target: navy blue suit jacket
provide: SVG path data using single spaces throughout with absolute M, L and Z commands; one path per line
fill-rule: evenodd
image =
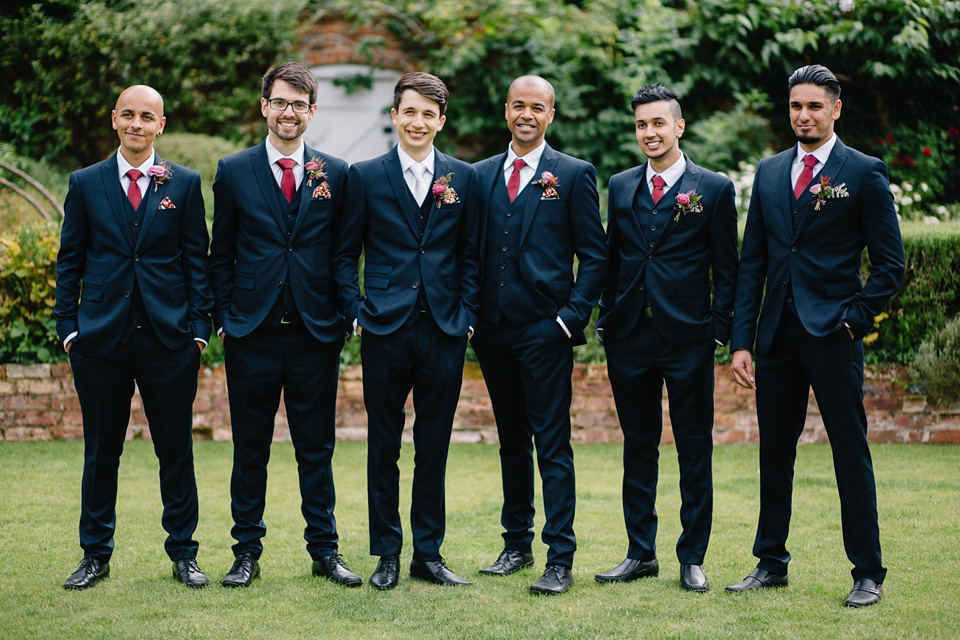
M 874 325 L 874 318 L 901 285 L 904 272 L 904 250 L 884 162 L 849 148 L 838 139 L 828 159 L 811 184 L 818 184 L 821 176 L 829 176 L 831 185 L 844 188 L 847 194 L 827 200 L 818 212 L 811 201 L 798 215 L 797 231 L 793 231 L 790 167 L 795 157 L 795 147 L 761 161 L 758 165 L 745 229 L 737 285 L 731 350 L 752 349 L 755 341 L 758 354 L 768 352 L 784 309 L 787 289 L 791 288 L 799 319 L 808 333 L 820 337 L 830 334 L 847 321 L 856 339 L 862 338 Z M 865 285 L 860 280 L 861 252 L 867 247 L 872 267 Z
M 57 266 L 55 316 L 61 341 L 76 330 L 78 344 L 83 344 L 84 353 L 94 356 L 106 355 L 118 345 L 129 316 L 135 276 L 151 325 L 162 343 L 170 349 L 181 349 L 195 338 L 207 339 L 210 334 L 209 314 L 212 303 L 206 261 L 208 239 L 199 173 L 171 162 L 172 177 L 158 186 L 151 180 L 145 196 L 145 212 L 138 238 L 134 241 L 120 186 L 117 159 L 115 153 L 106 160 L 70 174 Z
M 412 201 L 403 175 L 398 152 L 395 147 L 383 156 L 351 165 L 347 184 L 348 196 L 336 252 L 336 279 L 347 321 L 357 320 L 362 330 L 384 336 L 401 327 L 417 303 L 421 283 L 425 290 L 426 302 L 435 322 L 444 333 L 453 336 L 466 336 L 470 326 L 476 327 L 479 290 L 479 232 L 476 173 L 470 165 L 435 150 L 434 181 L 451 173 L 450 187 L 456 192 L 459 202 L 432 204 L 422 239 L 418 233 L 417 214 L 409 205 Z M 360 292 L 358 263 L 362 249 L 364 253 L 364 294 Z M 437 201 L 431 192 L 426 197 L 432 202 Z
M 686 168 L 679 185 L 679 194 L 694 191 L 701 196 L 702 211 L 683 214 L 677 220 L 673 202 L 659 204 L 668 208 L 667 220 L 653 247 L 649 246 L 634 207 L 635 196 L 646 179 L 647 163 L 612 176 L 609 184 L 607 241 L 610 260 L 600 308 L 601 316 L 597 323 L 605 337 L 624 338 L 634 327 L 643 310 L 644 301 L 650 306 L 657 329 L 670 341 L 681 344 L 712 338 L 725 344 L 730 336 L 737 271 L 737 215 L 732 181 L 722 176 L 698 166 L 687 157 Z M 711 273 L 713 284 L 713 296 L 711 304 Z
M 215 297 L 214 324 L 229 336 L 243 337 L 258 327 L 272 308 L 287 276 L 302 320 L 312 335 L 321 341 L 330 342 L 344 336 L 345 326 L 336 295 L 333 274 L 333 246 L 342 207 L 347 197 L 346 185 L 347 165 L 343 160 L 321 153 L 304 145 L 304 163 L 316 158 L 323 159 L 325 178 L 308 185 L 309 176 L 305 174 L 299 191 L 300 201 L 293 230 L 288 237 L 274 175 L 263 143 L 220 160 L 213 188 L 215 197 L 213 231 L 210 259 L 211 281 Z
M 575 344 L 585 344 L 584 330 L 600 297 L 607 261 L 605 236 L 599 212 L 599 203 L 595 168 L 589 163 L 556 151 L 546 145 L 536 170 L 535 180 L 546 171 L 558 177 L 557 199 L 543 199 L 541 186 L 531 184 L 524 188 L 534 190 L 527 199 L 521 230 L 519 263 L 522 283 L 507 283 L 512 286 L 521 285 L 547 318 L 559 316 L 571 334 Z M 486 215 L 496 182 L 504 179 L 503 169 L 507 156 L 506 151 L 476 164 L 480 185 L 480 203 L 484 227 L 481 237 L 481 255 L 486 258 Z M 579 261 L 579 268 L 574 278 L 574 255 Z

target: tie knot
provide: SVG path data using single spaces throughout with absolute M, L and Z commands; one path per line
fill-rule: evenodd
M 521 158 L 516 158 L 513 163 L 514 171 L 518 172 L 522 170 L 522 168 L 526 166 L 526 162 Z
M 125 175 L 129 178 L 131 182 L 135 182 L 143 176 L 142 172 L 137 169 L 130 169 Z
M 803 159 L 805 166 L 811 169 L 816 165 L 818 161 L 816 157 L 812 154 L 807 154 Z
M 665 180 L 659 175 L 655 175 L 652 179 L 652 182 L 655 188 L 659 188 L 662 189 L 666 184 Z
M 410 168 L 414 176 L 418 181 L 422 180 L 428 168 L 423 164 L 418 162 L 413 164 Z
M 288 158 L 280 158 L 276 162 L 284 171 L 293 169 L 293 167 L 297 164 L 295 160 Z

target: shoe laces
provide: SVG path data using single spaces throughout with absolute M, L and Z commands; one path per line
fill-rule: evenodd
M 179 564 L 179 568 L 181 572 L 185 570 L 191 572 L 200 572 L 198 564 L 195 558 L 189 558 L 182 560 Z
M 235 572 L 241 568 L 244 564 L 245 560 L 250 559 L 252 564 L 252 557 L 248 554 L 242 554 L 236 558 L 233 564 L 229 573 Z
M 562 582 L 562 573 L 564 568 L 560 565 L 551 564 L 546 566 L 544 573 L 544 578 L 548 573 L 552 573 L 558 582 Z
M 86 573 L 96 573 L 99 568 L 97 565 L 96 559 L 92 557 L 84 557 L 81 561 L 78 566 L 78 570 L 81 569 Z

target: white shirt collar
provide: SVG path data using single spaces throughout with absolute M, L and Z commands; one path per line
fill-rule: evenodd
M 282 153 L 273 146 L 267 137 L 265 146 L 267 151 L 268 161 L 271 166 L 275 164 L 277 160 L 284 158 L 288 158 L 295 161 L 297 163 L 298 167 L 303 164 L 304 152 L 304 144 L 302 138 L 298 147 L 293 153 L 288 156 Z
M 405 173 L 412 165 L 419 162 L 415 160 L 398 145 L 397 149 L 402 171 Z M 435 163 L 435 150 L 432 146 L 430 151 L 426 158 L 420 163 L 426 167 L 427 171 L 425 175 L 429 176 L 433 176 Z
M 837 135 L 833 133 L 828 141 L 811 153 L 817 158 L 819 166 L 825 164 L 829 157 L 838 139 Z M 799 141 L 796 146 L 796 156 L 793 164 L 803 164 L 803 158 L 809 154 L 800 147 Z
M 522 157 L 527 166 L 535 173 L 546 146 L 545 138 L 539 146 L 526 154 Z M 513 163 L 519 157 L 513 150 L 511 141 L 508 147 L 507 157 L 502 171 L 512 170 Z
M 649 160 L 647 163 L 646 178 L 648 185 L 652 192 L 652 178 L 656 175 L 660 175 L 665 182 L 664 191 L 669 191 L 675 183 L 681 179 L 686 169 L 687 162 L 684 154 L 681 152 L 677 161 L 664 171 L 658 174 L 653 168 Z
M 117 155 L 119 178 L 123 179 L 128 171 L 135 168 L 141 172 L 141 179 L 146 178 L 148 169 L 155 164 L 156 153 L 154 150 L 148 160 L 138 167 L 132 166 L 125 158 L 118 147 Z

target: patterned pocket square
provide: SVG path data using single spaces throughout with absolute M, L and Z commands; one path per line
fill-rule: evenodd
M 555 188 L 551 186 L 544 189 L 540 199 L 543 200 L 559 200 L 559 195 Z
M 158 209 L 172 209 L 177 207 L 168 197 L 164 197 L 159 206 Z

